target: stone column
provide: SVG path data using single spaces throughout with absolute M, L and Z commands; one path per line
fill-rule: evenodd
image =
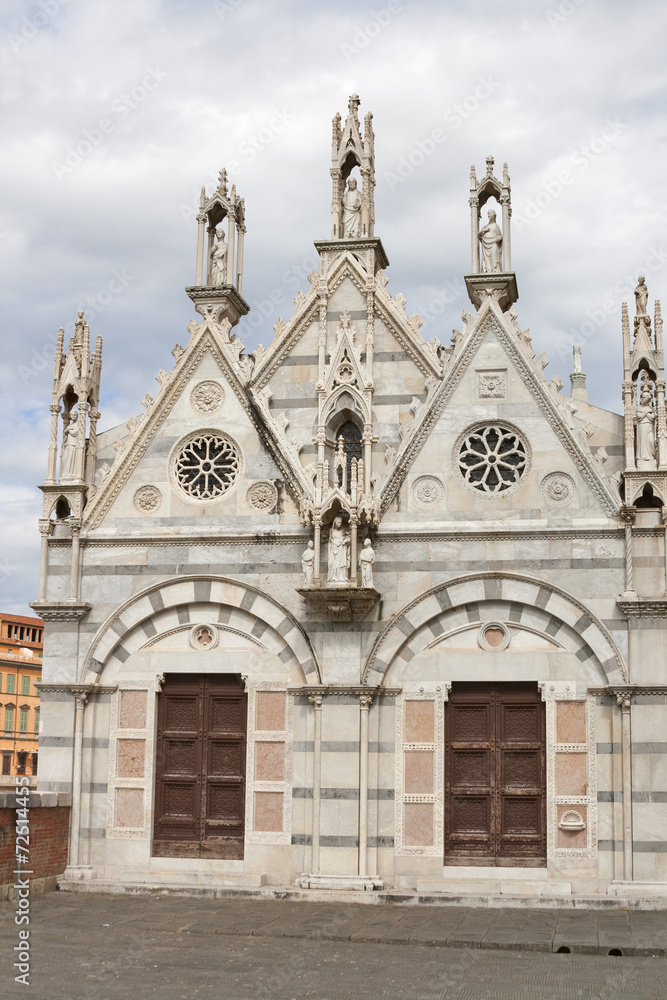
M 49 408 L 52 415 L 50 433 L 47 467 L 46 485 L 55 485 L 56 481 L 57 450 L 58 430 L 58 416 L 60 411 L 60 407 L 59 403 L 52 403 Z
M 629 506 L 622 506 L 620 512 L 625 524 L 625 573 L 626 579 L 624 597 L 630 599 L 634 599 L 636 595 L 634 588 L 633 559 L 632 532 L 632 526 L 634 522 L 636 513 L 636 508 Z
M 237 263 L 236 287 L 240 296 L 242 293 L 243 264 L 244 250 L 244 238 L 246 230 L 245 226 L 240 226 L 238 234 Z
M 81 798 L 82 758 L 82 748 L 85 706 L 89 695 L 85 692 L 76 692 L 75 697 L 75 723 L 72 778 L 72 794 L 70 840 L 70 847 L 68 867 L 79 867 L 79 850 Z
M 228 222 L 228 235 L 227 265 L 226 280 L 227 284 L 236 285 L 235 272 L 235 252 L 236 230 L 236 212 L 232 209 L 228 214 L 227 218 Z
M 357 574 L 358 528 L 358 517 L 356 513 L 352 513 L 350 517 L 350 584 L 356 587 L 357 579 Z
M 510 223 L 511 211 L 509 197 L 508 195 L 503 195 L 500 200 L 502 208 L 503 227 L 502 230 L 502 263 L 503 271 L 508 272 L 512 271 L 511 264 L 511 246 Z
M 662 507 L 662 518 L 664 526 L 663 546 L 664 548 L 664 564 L 665 581 L 664 592 L 667 597 L 667 507 Z
M 91 409 L 88 443 L 86 454 L 84 478 L 87 483 L 94 485 L 97 450 L 97 431 L 96 433 L 97 422 L 101 415 L 99 410 L 95 409 Z
M 622 784 L 623 806 L 624 881 L 631 881 L 633 877 L 632 809 L 632 772 L 631 749 L 631 692 L 626 690 L 616 692 L 617 702 L 621 709 L 622 717 Z
M 636 389 L 634 381 L 630 379 L 623 382 L 624 418 L 626 465 L 626 469 L 633 469 L 635 465 L 634 426 L 635 407 L 636 405 L 635 395 Z
M 78 409 L 79 414 L 78 419 L 77 448 L 75 463 L 75 482 L 82 482 L 84 479 L 86 447 L 87 423 L 88 423 L 87 416 L 90 410 L 90 404 L 84 400 L 79 400 Z
M 471 213 L 471 248 L 472 254 L 471 271 L 474 275 L 480 272 L 479 254 L 479 240 L 478 236 L 479 230 L 479 202 L 477 197 L 470 197 L 469 202 Z
M 369 711 L 373 696 L 372 693 L 362 693 L 360 697 L 360 744 L 359 767 L 359 848 L 358 871 L 359 876 L 364 877 L 368 875 L 368 793 L 369 771 Z
M 38 601 L 45 601 L 47 592 L 48 554 L 48 538 L 51 532 L 51 522 L 47 519 L 40 519 L 39 524 L 39 528 L 41 536 L 40 563 L 40 567 L 38 597 Z
M 206 259 L 204 263 L 204 285 L 210 285 L 211 279 L 210 273 L 211 265 L 211 253 L 214 245 L 215 227 L 210 224 L 207 228 L 207 233 L 208 237 L 207 244 Z
M 205 213 L 197 215 L 198 230 L 196 258 L 196 270 L 195 285 L 200 287 L 203 283 L 204 269 L 204 253 L 205 231 Z
M 309 702 L 313 705 L 314 711 L 313 765 L 313 794 L 311 847 L 311 874 L 319 874 L 320 866 L 320 823 L 321 801 L 321 763 L 322 741 L 322 696 L 318 694 L 309 696 Z
M 665 407 L 665 396 L 666 384 L 664 379 L 657 379 L 655 384 L 656 388 L 656 436 L 658 468 L 663 469 L 667 464 L 667 413 Z
M 320 520 L 316 518 L 314 522 L 314 550 L 313 585 L 319 588 L 321 576 L 321 524 Z
M 70 587 L 68 600 L 71 602 L 76 602 L 78 598 L 79 570 L 80 540 L 80 524 L 72 524 L 71 560 L 70 573 Z

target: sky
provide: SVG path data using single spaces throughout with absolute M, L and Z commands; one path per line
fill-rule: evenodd
M 330 236 L 330 120 L 355 91 L 361 98 L 360 116 L 371 110 L 376 138 L 376 229 L 389 258 L 389 290 L 406 295 L 408 313 L 420 312 L 423 336 L 447 343 L 469 305 L 462 277 L 470 267 L 469 165 L 483 176 L 487 154 L 495 155 L 497 175 L 507 160 L 512 183 L 512 256 L 519 289 L 518 321 L 550 359 L 546 374 L 569 383 L 572 343 L 581 343 L 591 403 L 619 412 L 621 401 L 621 301 L 630 300 L 638 274 L 644 272 L 651 299 L 667 296 L 667 194 L 663 182 L 667 137 L 665 0 L 504 0 L 377 0 L 371 8 L 345 0 L 324 4 L 282 0 L 4 0 L 0 13 L 3 154 L 0 160 L 1 377 L 0 522 L 0 610 L 26 615 L 37 594 L 41 495 L 36 486 L 45 478 L 55 334 L 60 325 L 71 333 L 77 310 L 84 307 L 93 337 L 104 337 L 100 431 L 141 412 L 141 398 L 157 390 L 156 373 L 172 367 L 171 349 L 187 341 L 186 325 L 196 313 L 183 288 L 195 281 L 196 209 L 202 184 L 210 191 L 225 164 L 247 206 L 243 295 L 252 308 L 236 329 L 248 348 L 270 343 L 278 316 L 290 318 L 293 298 L 317 260 L 312 241 Z

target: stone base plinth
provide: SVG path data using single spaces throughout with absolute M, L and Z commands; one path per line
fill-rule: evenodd
M 197 311 L 206 319 L 210 315 L 216 323 L 220 323 L 223 318 L 227 318 L 232 326 L 236 325 L 241 317 L 249 312 L 250 307 L 232 285 L 187 286 L 186 292 L 193 302 Z
M 384 883 L 380 878 L 372 876 L 354 876 L 309 874 L 303 874 L 295 881 L 298 888 L 311 889 L 349 890 L 364 891 L 375 891 L 384 889 Z
M 464 275 L 464 281 L 471 301 L 476 308 L 480 307 L 485 298 L 491 297 L 497 301 L 503 311 L 507 311 L 518 299 L 518 291 L 516 277 L 513 272 L 484 273 Z

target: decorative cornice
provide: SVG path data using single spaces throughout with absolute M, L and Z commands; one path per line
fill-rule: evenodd
M 117 684 L 110 685 L 69 683 L 58 683 L 36 682 L 35 687 L 42 693 L 66 692 L 71 694 L 76 697 L 115 692 L 119 688 Z
M 91 609 L 92 604 L 84 602 L 61 602 L 35 601 L 29 605 L 36 613 L 40 617 L 47 622 L 56 621 L 67 622 L 80 621 L 84 619 Z M 66 541 L 71 542 L 71 538 Z
M 626 599 L 623 597 L 619 597 L 616 602 L 620 610 L 630 619 L 646 619 L 667 618 L 667 596 L 660 598 L 653 598 L 639 597 L 632 599 Z
M 288 694 L 303 695 L 315 698 L 343 696 L 348 695 L 363 697 L 387 696 L 395 697 L 402 692 L 403 687 L 394 687 L 372 686 L 360 684 L 340 685 L 306 685 L 300 686 L 287 687 Z

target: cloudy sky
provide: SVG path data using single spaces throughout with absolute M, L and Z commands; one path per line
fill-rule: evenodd
M 278 315 L 290 316 L 292 299 L 315 262 L 313 240 L 330 235 L 330 119 L 355 90 L 373 115 L 376 135 L 376 229 L 390 258 L 389 287 L 425 318 L 422 334 L 448 342 L 467 302 L 462 279 L 470 259 L 468 192 L 470 163 L 482 174 L 487 154 L 509 163 L 513 202 L 513 263 L 519 284 L 519 320 L 552 360 L 546 374 L 569 380 L 572 341 L 581 341 L 591 401 L 612 410 L 620 408 L 620 306 L 643 269 L 652 296 L 667 298 L 667 195 L 664 188 L 667 123 L 665 112 L 667 6 L 663 0 L 505 0 L 390 0 L 369 7 L 347 0 L 323 4 L 292 0 L 4 0 L 0 14 L 4 156 L 1 161 L 2 387 L 0 609 L 23 614 L 37 593 L 40 496 L 36 486 L 45 476 L 54 333 L 85 307 L 92 334 L 105 338 L 101 429 L 140 413 L 143 394 L 156 392 L 155 373 L 172 365 L 171 348 L 187 340 L 185 328 L 195 312 L 183 289 L 194 280 L 196 232 L 194 209 L 202 183 L 213 188 L 221 165 L 230 164 L 247 212 L 244 295 L 253 309 L 237 328 L 249 348 L 270 342 Z

